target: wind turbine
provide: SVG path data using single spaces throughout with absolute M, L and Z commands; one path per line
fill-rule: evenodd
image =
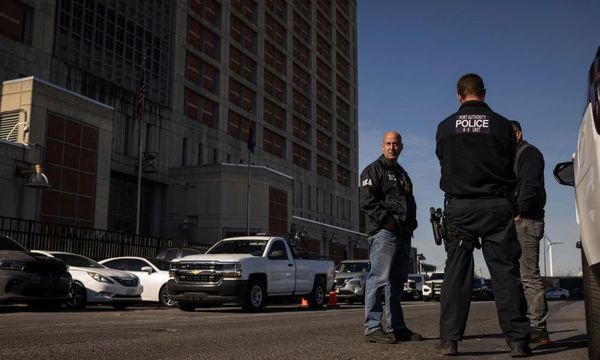
M 553 265 L 552 250 L 552 246 L 555 245 L 559 244 L 563 244 L 563 242 L 554 242 L 546 235 L 548 234 L 544 234 L 544 239 L 548 240 L 547 241 L 548 252 L 550 267 L 550 277 L 553 277 Z

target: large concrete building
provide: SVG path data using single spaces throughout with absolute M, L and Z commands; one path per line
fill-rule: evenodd
M 366 236 L 358 231 L 358 150 L 356 16 L 356 0 L 142 0 L 5 0 L 0 3 L 0 34 L 2 95 L 0 125 L 0 152 L 14 154 L 0 160 L 0 178 L 15 205 L 1 208 L 0 215 L 130 232 L 136 231 L 136 201 L 139 155 L 143 160 L 140 233 L 200 243 L 212 243 L 225 236 L 258 232 L 299 233 L 310 252 L 339 259 L 366 256 Z M 41 159 L 52 188 L 41 190 L 28 189 L 18 171 Z M 145 85 L 142 122 L 136 114 L 142 78 Z M 140 155 L 139 138 L 144 146 Z

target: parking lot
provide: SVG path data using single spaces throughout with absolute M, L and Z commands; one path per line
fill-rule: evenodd
M 405 315 L 408 325 L 425 336 L 427 341 L 392 345 L 368 344 L 362 341 L 363 308 L 359 305 L 343 305 L 339 308 L 316 311 L 301 310 L 294 304 L 268 306 L 265 312 L 253 314 L 244 313 L 238 307 L 198 309 L 192 313 L 154 305 L 134 306 L 122 312 L 107 306 L 91 306 L 84 310 L 37 311 L 22 306 L 0 306 L 0 328 L 3 333 L 0 359 L 282 359 L 431 359 L 440 358 L 434 350 L 438 333 L 439 302 L 404 302 Z M 534 354 L 545 359 L 587 359 L 583 301 L 551 301 L 550 306 L 549 332 L 553 343 L 542 349 L 535 350 Z M 463 359 L 509 359 L 508 349 L 498 326 L 493 301 L 473 302 L 465 339 L 458 347 Z

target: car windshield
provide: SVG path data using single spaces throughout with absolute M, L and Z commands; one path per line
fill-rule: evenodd
M 343 273 L 344 272 L 365 272 L 369 271 L 369 263 L 367 262 L 363 262 L 359 263 L 342 263 L 338 265 L 338 271 Z
M 170 263 L 166 261 L 158 259 L 147 259 L 160 270 L 167 271 L 169 270 Z
M 96 262 L 86 257 L 79 255 L 74 254 L 58 253 L 51 253 L 54 257 L 60 259 L 65 263 L 70 266 L 77 267 L 100 268 L 104 268 L 104 266 L 99 264 Z
M 210 249 L 205 254 L 249 254 L 255 256 L 262 256 L 263 253 L 268 241 L 266 240 L 257 240 L 244 239 L 240 240 L 232 240 L 222 241 L 216 244 Z
M 433 273 L 430 277 L 429 279 L 432 280 L 443 280 L 444 278 L 444 273 Z
M 411 280 L 412 280 L 416 283 L 420 283 L 422 279 L 421 277 L 417 276 L 411 276 L 407 277 Z
M 28 252 L 28 250 L 12 239 L 6 236 L 0 236 L 0 250 L 6 250 L 17 251 Z

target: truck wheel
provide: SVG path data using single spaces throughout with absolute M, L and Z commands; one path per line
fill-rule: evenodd
M 584 294 L 587 334 L 588 334 L 588 354 L 590 359 L 596 359 L 600 358 L 600 288 L 598 280 L 589 266 L 583 250 L 582 251 L 582 261 Z
M 256 278 L 254 278 L 249 281 L 247 289 L 242 299 L 242 310 L 249 312 L 257 312 L 263 310 L 266 305 L 266 294 L 265 287 L 262 281 Z
M 322 309 L 325 303 L 326 299 L 325 285 L 321 279 L 317 278 L 314 285 L 312 290 L 308 297 L 308 302 L 309 308 L 315 310 Z
M 176 305 L 179 309 L 183 311 L 190 312 L 195 311 L 197 305 L 193 303 L 177 303 Z

